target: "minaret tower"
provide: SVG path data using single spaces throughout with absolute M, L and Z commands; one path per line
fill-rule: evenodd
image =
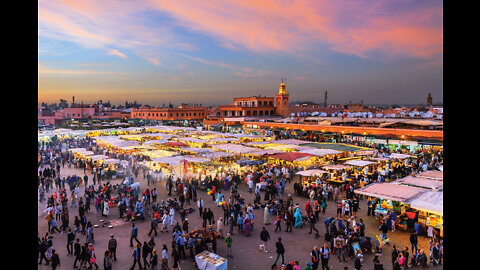
M 289 117 L 289 95 L 286 91 L 286 79 L 282 78 L 281 82 L 279 86 L 279 91 L 275 96 L 276 114 L 283 117 Z

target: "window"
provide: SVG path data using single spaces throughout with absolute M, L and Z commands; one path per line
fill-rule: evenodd
M 246 115 L 249 116 L 251 115 L 251 111 L 246 111 Z
M 253 116 L 257 116 L 257 111 L 253 111 Z
M 174 114 L 170 113 L 170 117 L 174 116 L 172 115 Z
M 263 115 L 263 111 L 259 111 L 259 115 Z
M 194 113 L 194 116 L 196 116 L 196 113 Z
M 269 112 L 267 111 L 265 111 L 265 115 L 269 115 Z
M 269 101 L 269 105 L 272 106 L 273 106 L 273 101 Z

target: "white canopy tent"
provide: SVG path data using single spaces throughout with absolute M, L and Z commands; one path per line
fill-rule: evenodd
M 207 152 L 202 152 L 196 155 L 198 156 L 202 158 L 203 158 L 207 159 L 212 160 L 223 157 L 230 157 L 235 155 L 233 153 L 218 151 L 209 151 Z
M 422 172 L 416 175 L 416 177 L 428 178 L 429 179 L 439 180 L 443 181 L 443 171 L 429 170 L 431 171 L 428 171 Z
M 412 155 L 402 154 L 397 153 L 393 153 L 388 157 L 391 159 L 405 159 L 410 157 Z
M 360 156 L 371 156 L 376 155 L 374 154 L 378 151 L 374 150 L 367 150 L 363 151 L 358 151 L 354 152 L 355 155 Z
M 327 165 L 322 167 L 325 169 L 332 170 L 342 170 L 350 168 L 348 166 L 340 165 Z
M 381 198 L 395 201 L 404 202 L 413 198 L 429 190 L 422 188 L 396 184 L 392 183 L 374 183 L 364 187 L 360 189 L 354 190 L 355 193 L 364 195 L 369 196 Z
M 348 165 L 364 167 L 365 166 L 372 165 L 370 164 L 375 164 L 376 162 L 369 161 L 363 160 L 351 160 L 344 163 L 344 164 Z
M 294 139 L 286 139 L 282 140 L 278 140 L 272 141 L 272 143 L 285 144 L 291 144 L 296 145 L 308 143 L 312 143 L 309 141 L 305 141 Z
M 106 164 L 116 164 L 120 163 L 120 160 L 118 159 L 106 159 L 102 161 Z
M 212 145 L 212 148 L 234 153 L 239 154 L 255 154 L 255 152 L 257 152 L 261 151 L 260 149 L 249 147 L 237 144 L 219 144 L 215 145 Z
M 415 209 L 443 216 L 443 191 L 428 191 L 406 202 L 411 205 L 409 206 Z
M 164 139 L 160 140 L 153 140 L 142 143 L 145 145 L 156 144 L 163 144 L 169 141 L 167 140 Z
M 74 153 L 77 152 L 83 152 L 88 151 L 84 148 L 72 148 L 68 150 L 72 152 Z
M 108 159 L 109 157 L 105 155 L 94 155 L 87 157 L 93 161 L 100 160 Z
M 393 182 L 392 183 L 419 187 L 437 190 L 439 190 L 443 189 L 443 181 L 436 180 L 419 177 L 408 176 Z
M 185 160 L 188 162 L 198 162 L 196 163 L 208 162 L 209 160 L 201 158 L 199 158 L 191 156 L 165 156 L 167 157 L 153 158 L 152 161 L 159 163 L 175 166 L 179 165 L 180 164 Z
M 327 171 L 316 169 L 312 169 L 310 170 L 306 170 L 297 172 L 296 174 L 304 176 L 307 176 L 320 175 L 324 173 L 328 173 Z

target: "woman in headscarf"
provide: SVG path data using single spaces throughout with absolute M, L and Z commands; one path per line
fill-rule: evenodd
M 297 207 L 295 211 L 294 218 L 295 216 L 295 228 L 301 227 L 302 215 L 301 217 L 300 209 Z
M 249 236 L 250 232 L 250 229 L 251 221 L 248 214 L 247 214 L 244 219 L 244 226 L 245 236 Z
M 265 206 L 264 217 L 264 223 L 265 225 L 269 225 L 270 223 L 270 212 L 268 206 L 268 205 Z

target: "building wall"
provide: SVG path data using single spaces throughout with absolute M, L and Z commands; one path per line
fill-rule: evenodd
M 148 120 L 168 120 L 172 121 L 179 120 L 203 120 L 208 114 L 208 108 L 204 107 L 197 107 L 195 108 L 161 108 L 157 109 L 153 108 L 149 109 L 132 109 L 131 114 L 131 118 L 143 119 Z

